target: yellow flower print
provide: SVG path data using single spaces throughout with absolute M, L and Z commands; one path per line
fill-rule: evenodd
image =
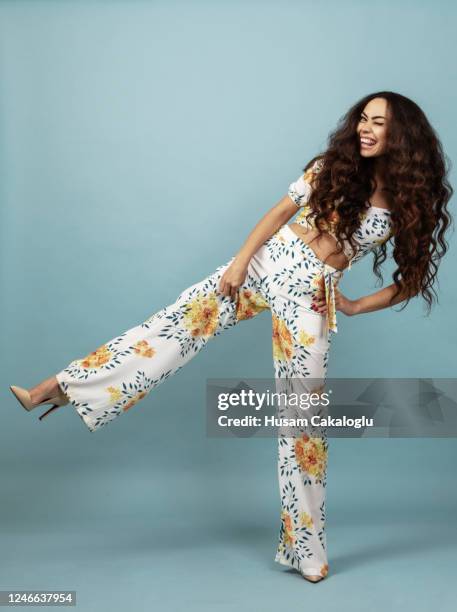
M 106 345 L 102 345 L 94 351 L 90 353 L 80 361 L 81 366 L 86 369 L 95 368 L 101 367 L 110 361 L 113 355 Z
M 199 294 L 196 298 L 187 304 L 187 310 L 184 316 L 184 326 L 189 329 L 193 337 L 203 336 L 208 337 L 214 335 L 218 325 L 219 310 L 216 293 L 212 292 L 207 294 L 203 293 Z
M 150 346 L 146 340 L 138 340 L 133 347 L 133 348 L 136 354 L 143 357 L 148 357 L 150 358 L 154 356 L 156 352 L 155 349 Z
M 311 300 L 311 309 L 316 312 L 320 314 L 325 314 L 328 309 L 326 300 L 325 279 L 322 271 L 320 271 L 313 275 L 311 282 L 311 289 L 313 290 L 313 294 Z
M 337 325 L 337 320 L 336 315 L 335 304 L 334 300 L 330 300 L 328 306 L 328 323 L 329 329 L 335 329 Z
M 238 291 L 238 299 L 236 309 L 236 316 L 237 320 L 241 320 L 250 319 L 260 312 L 270 307 L 267 301 L 259 294 L 247 289 Z
M 315 273 L 312 278 L 311 281 L 311 288 L 316 292 L 320 291 L 324 292 L 325 291 L 325 287 L 324 278 L 322 271 L 318 271 L 320 272 Z
M 298 464 L 301 469 L 309 474 L 313 475 L 315 478 L 320 479 L 324 475 L 327 463 L 327 452 L 324 446 L 324 442 L 321 438 L 311 437 L 305 434 L 303 436 L 296 439 L 295 442 L 295 456 Z
M 305 204 L 300 210 L 299 214 L 296 216 L 295 220 L 296 222 L 304 224 L 309 223 L 312 225 L 312 220 L 311 218 L 311 222 L 306 219 L 307 215 L 311 212 L 311 207 L 307 204 Z
M 298 341 L 301 345 L 306 346 L 311 346 L 315 341 L 316 340 L 315 336 L 310 334 L 303 330 L 302 331 L 301 329 L 298 337 Z
M 273 329 L 272 333 L 273 347 L 273 355 L 275 360 L 282 361 L 289 361 L 292 357 L 294 353 L 293 348 L 293 338 L 284 321 L 278 318 L 276 315 L 272 314 L 272 325 Z
M 313 528 L 313 520 L 311 516 L 307 513 L 305 512 L 301 512 L 300 515 L 300 521 L 302 526 L 306 526 L 309 530 Z
M 284 509 L 281 514 L 281 518 L 283 522 L 284 528 L 284 545 L 292 547 L 295 543 L 296 537 L 294 533 L 292 521 L 291 517 Z
M 115 403 L 121 399 L 122 395 L 122 393 L 120 389 L 112 386 L 109 387 L 105 389 L 110 393 L 110 401 L 111 403 Z
M 138 393 L 132 398 L 130 400 L 124 407 L 123 405 L 123 410 L 124 412 L 128 410 L 142 399 L 147 395 L 147 391 L 142 391 Z

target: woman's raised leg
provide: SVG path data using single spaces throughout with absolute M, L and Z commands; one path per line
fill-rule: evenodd
M 156 312 L 145 321 L 103 344 L 85 356 L 74 360 L 66 367 L 56 374 L 57 381 L 90 431 L 94 432 L 131 408 L 152 390 L 179 370 L 206 345 L 209 340 L 244 319 L 248 319 L 269 308 L 269 304 L 262 296 L 259 290 L 259 273 L 255 255 L 248 268 L 248 273 L 235 301 L 221 294 L 218 289 L 220 278 L 233 259 L 218 268 L 207 277 L 184 290 L 173 303 Z

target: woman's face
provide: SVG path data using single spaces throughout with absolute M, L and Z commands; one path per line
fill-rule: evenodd
M 388 115 L 388 109 L 387 100 L 383 98 L 375 98 L 369 101 L 361 113 L 357 127 L 357 133 L 359 141 L 359 149 L 362 157 L 373 157 L 381 155 L 385 151 L 386 145 L 386 135 Z

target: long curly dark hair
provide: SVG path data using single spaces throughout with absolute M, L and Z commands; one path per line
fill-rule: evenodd
M 322 165 L 313 182 L 313 189 L 308 203 L 320 236 L 328 223 L 335 219 L 332 215 L 336 209 L 338 221 L 333 227 L 338 242 L 345 238 L 353 248 L 355 244 L 352 235 L 360 225 L 359 215 L 367 208 L 367 203 L 375 191 L 374 158 L 365 158 L 360 155 L 357 128 L 361 113 L 369 101 L 375 98 L 385 98 L 391 117 L 387 123 L 385 150 L 383 164 L 378 166 L 391 212 L 392 232 L 390 239 L 374 249 L 373 272 L 382 282 L 382 275 L 379 267 L 386 259 L 387 244 L 393 240 L 393 258 L 398 266 L 392 276 L 397 289 L 393 299 L 403 290 L 407 296 L 404 308 L 411 298 L 421 293 L 427 304 L 429 313 L 436 293 L 433 287 L 440 260 L 448 250 L 445 233 L 452 220 L 447 208 L 453 189 L 447 179 L 450 164 L 437 135 L 420 107 L 407 97 L 390 91 L 380 91 L 366 96 L 353 105 L 339 121 L 336 129 L 330 133 L 326 151 L 313 158 L 302 171 L 306 172 L 319 158 Z M 342 252 L 338 243 L 336 253 Z

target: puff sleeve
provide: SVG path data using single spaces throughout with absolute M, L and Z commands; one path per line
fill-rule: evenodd
M 303 206 L 308 202 L 312 192 L 312 180 L 322 167 L 323 163 L 322 159 L 319 159 L 314 162 L 312 166 L 295 181 L 290 184 L 287 193 L 288 195 L 296 205 L 298 209 Z

